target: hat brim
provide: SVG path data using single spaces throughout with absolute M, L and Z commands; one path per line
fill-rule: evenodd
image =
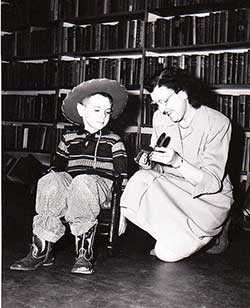
M 67 95 L 63 102 L 62 107 L 62 111 L 64 116 L 71 122 L 78 124 L 83 124 L 83 121 L 79 114 L 77 110 L 77 104 L 83 101 L 83 99 L 91 95 L 99 92 L 103 92 L 108 94 L 112 97 L 113 101 L 112 111 L 111 118 L 116 119 L 123 111 L 126 106 L 128 98 L 128 94 L 125 87 L 121 85 L 118 81 L 104 78 L 102 79 L 94 79 L 83 82 L 77 86 L 72 89 Z

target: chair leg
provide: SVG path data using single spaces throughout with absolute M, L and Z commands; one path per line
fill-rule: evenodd
M 107 251 L 109 256 L 111 256 L 115 255 L 118 249 L 118 247 L 119 235 L 118 237 L 119 225 L 120 210 L 119 201 L 119 195 L 115 193 L 113 195 L 111 209 L 111 220 L 109 230 L 109 235 L 107 247 Z

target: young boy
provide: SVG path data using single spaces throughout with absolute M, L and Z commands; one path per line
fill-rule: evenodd
M 127 180 L 127 158 L 124 145 L 120 137 L 109 130 L 107 126 L 111 117 L 114 119 L 118 117 L 126 106 L 128 96 L 125 88 L 116 81 L 107 79 L 94 79 L 80 84 L 69 93 L 63 102 L 62 109 L 64 116 L 72 122 L 78 125 L 78 130 L 66 132 L 63 136 L 56 152 L 56 158 L 49 172 L 38 181 L 36 201 L 36 215 L 33 220 L 33 241 L 31 249 L 27 256 L 11 265 L 10 269 L 15 270 L 27 271 L 34 270 L 40 266 L 52 265 L 54 261 L 52 246 L 64 235 L 65 228 L 61 220 L 63 216 L 69 224 L 72 233 L 75 237 L 77 257 L 71 273 L 93 274 L 93 245 L 100 208 L 110 201 L 112 182 L 111 176 L 114 171 L 123 176 L 123 187 Z

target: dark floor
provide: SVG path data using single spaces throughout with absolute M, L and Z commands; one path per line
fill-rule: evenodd
M 48 268 L 42 268 L 32 272 L 18 272 L 9 270 L 10 263 L 26 254 L 31 230 L 30 226 L 33 214 L 32 201 L 22 187 L 2 185 L 2 212 L 3 216 L 2 225 L 2 308 L 49 308 L 53 307 L 68 308 L 148 308 L 242 308 L 250 308 L 250 232 L 245 232 L 236 227 L 231 230 L 231 244 L 227 251 L 220 255 L 208 255 L 204 251 L 178 263 L 164 263 L 149 255 L 148 251 L 153 243 L 151 238 L 131 225 L 122 241 L 120 254 L 114 257 L 108 257 L 100 245 L 95 267 L 95 273 L 91 275 L 76 275 L 70 273 L 74 258 L 74 250 L 72 238 L 68 235 L 58 245 L 58 254 L 56 264 Z

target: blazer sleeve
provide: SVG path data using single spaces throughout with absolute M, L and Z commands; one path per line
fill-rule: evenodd
M 229 148 L 231 137 L 231 125 L 230 120 L 224 117 L 213 121 L 208 130 L 207 138 L 204 150 L 202 154 L 202 164 L 200 168 L 203 172 L 203 176 L 202 180 L 199 184 L 194 187 L 193 193 L 193 197 L 197 197 L 203 194 L 211 194 L 219 192 L 222 188 L 222 183 L 225 176 L 225 169 L 228 157 Z

